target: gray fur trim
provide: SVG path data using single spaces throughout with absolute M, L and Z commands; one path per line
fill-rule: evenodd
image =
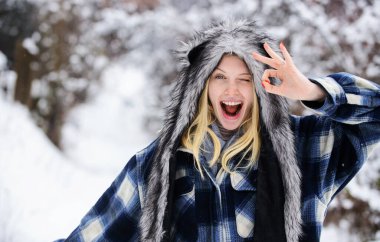
M 290 128 L 287 100 L 282 97 L 267 93 L 261 86 L 261 77 L 265 69 L 264 65 L 254 60 L 251 56 L 252 50 L 265 55 L 262 45 L 265 42 L 273 42 L 253 21 L 240 20 L 236 21 L 228 20 L 217 24 L 212 25 L 208 28 L 198 33 L 188 43 L 183 43 L 177 52 L 182 69 L 173 92 L 173 99 L 168 108 L 168 113 L 159 137 L 159 143 L 154 157 L 153 166 L 149 176 L 149 181 L 145 203 L 142 208 L 142 217 L 140 221 L 141 241 L 161 241 L 163 237 L 163 222 L 167 199 L 169 184 L 169 161 L 177 149 L 176 145 L 183 133 L 195 116 L 198 101 L 206 81 L 225 53 L 234 53 L 244 60 L 253 75 L 254 84 L 260 101 L 261 115 L 268 130 L 277 156 L 279 160 L 282 173 L 285 195 L 285 229 L 288 242 L 297 242 L 301 234 L 301 174 L 296 159 L 293 134 Z M 202 50 L 201 58 L 191 65 L 188 59 L 190 51 L 204 43 L 206 48 Z

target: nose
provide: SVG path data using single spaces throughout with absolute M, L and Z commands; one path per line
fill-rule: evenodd
M 226 83 L 225 90 L 225 94 L 232 95 L 238 93 L 238 89 L 237 84 L 235 81 L 229 81 Z

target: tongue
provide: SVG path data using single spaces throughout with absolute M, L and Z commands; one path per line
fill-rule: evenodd
M 225 109 L 227 114 L 230 115 L 234 115 L 236 112 L 238 108 L 238 106 L 236 105 L 231 106 L 227 105 L 226 105 Z

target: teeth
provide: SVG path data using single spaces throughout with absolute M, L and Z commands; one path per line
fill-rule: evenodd
M 234 101 L 236 102 L 232 101 L 223 101 L 222 103 L 229 106 L 234 106 L 239 105 L 243 102 L 237 101 L 239 102 Z

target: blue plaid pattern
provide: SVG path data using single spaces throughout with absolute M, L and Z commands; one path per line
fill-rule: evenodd
M 337 73 L 325 78 L 318 78 L 311 80 L 327 91 L 328 96 L 322 106 L 316 107 L 315 103 L 303 102 L 305 106 L 313 108 L 320 116 L 311 115 L 304 117 L 291 116 L 295 138 L 297 157 L 300 162 L 303 177 L 302 184 L 302 216 L 305 231 L 309 237 L 306 241 L 319 241 L 321 230 L 328 205 L 337 193 L 342 190 L 359 170 L 368 156 L 380 139 L 380 86 L 374 83 L 346 73 Z
M 302 214 L 305 236 L 302 241 L 319 241 L 321 230 L 327 207 L 333 198 L 352 178 L 358 171 L 380 138 L 380 89 L 379 85 L 346 73 L 338 73 L 325 78 L 312 79 L 313 82 L 321 86 L 327 92 L 328 96 L 322 105 L 311 101 L 302 103 L 322 115 L 298 116 L 290 116 L 292 126 L 295 136 L 296 152 L 302 171 Z M 178 160 L 174 194 L 174 206 L 171 233 L 175 241 L 250 241 L 254 236 L 253 231 L 254 225 L 256 168 L 246 171 L 240 170 L 230 175 L 221 171 L 214 173 L 203 157 L 201 162 L 206 173 L 203 180 L 191 161 Z M 82 220 L 80 224 L 67 239 L 67 241 L 138 241 L 138 222 L 141 212 L 141 204 L 146 193 L 148 159 L 154 152 L 155 142 L 135 155 L 95 205 Z M 179 149 L 178 153 L 188 154 L 186 150 Z

